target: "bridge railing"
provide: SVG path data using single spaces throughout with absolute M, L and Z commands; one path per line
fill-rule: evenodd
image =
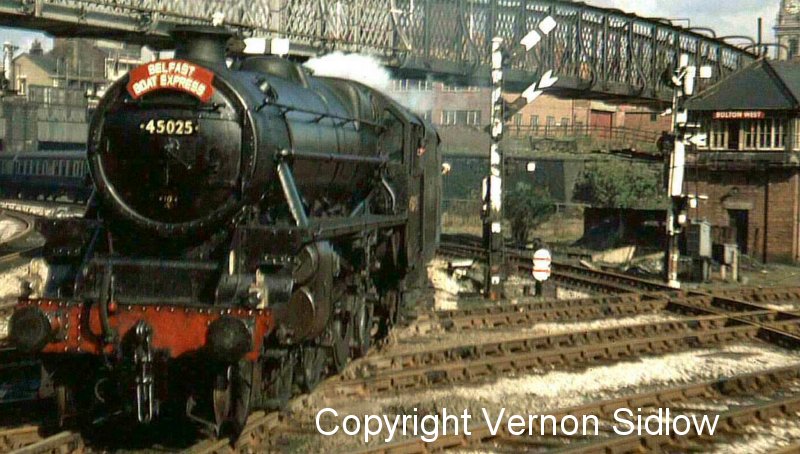
M 639 129 L 624 127 L 612 127 L 592 125 L 574 124 L 568 125 L 506 125 L 505 134 L 514 137 L 568 138 L 593 137 L 608 139 L 612 140 L 650 142 L 655 143 L 662 134 L 656 131 Z
M 94 36 L 164 44 L 168 31 L 177 24 L 207 24 L 217 19 L 247 35 L 287 36 L 296 44 L 319 54 L 335 50 L 364 52 L 378 56 L 402 74 L 437 74 L 468 82 L 478 80 L 489 82 L 490 40 L 498 35 L 514 46 L 543 19 L 549 16 L 556 20 L 558 26 L 531 52 L 518 52 L 507 77 L 507 83 L 523 89 L 545 71 L 552 70 L 560 78 L 555 90 L 588 92 L 606 97 L 647 99 L 664 102 L 671 101 L 672 90 L 667 80 L 680 53 L 693 55 L 695 64 L 712 66 L 717 79 L 743 67 L 755 58 L 752 54 L 719 40 L 674 25 L 663 19 L 641 17 L 619 11 L 558 0 L 164 0 L 0 0 L 0 24 L 41 29 L 59 34 Z

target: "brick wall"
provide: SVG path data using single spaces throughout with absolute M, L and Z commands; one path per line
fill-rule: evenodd
M 625 127 L 627 128 L 658 133 L 671 130 L 671 116 L 661 116 L 660 114 L 644 110 L 628 110 L 625 114 Z
M 480 111 L 480 124 L 489 125 L 491 116 L 491 92 L 489 88 L 471 88 L 458 87 L 456 91 L 440 82 L 432 82 L 428 90 L 409 89 L 405 90 L 391 90 L 388 94 L 403 105 L 421 114 L 429 114 L 432 122 L 437 125 L 442 124 L 442 112 L 446 110 L 453 111 Z
M 552 117 L 556 126 L 562 126 L 565 118 L 570 125 L 580 124 L 589 125 L 592 110 L 614 113 L 613 126 L 635 129 L 654 130 L 658 132 L 669 129 L 669 117 L 661 118 L 656 122 L 651 122 L 651 110 L 639 106 L 613 105 L 598 101 L 559 98 L 545 93 L 533 103 L 526 106 L 518 113 L 519 117 L 509 122 L 512 129 L 517 123 L 526 128 L 531 126 L 533 116 L 538 117 L 538 125 L 543 128 L 547 123 L 547 118 Z M 442 112 L 446 110 L 453 111 L 480 111 L 480 125 L 489 125 L 491 116 L 491 87 L 457 87 L 449 86 L 437 81 L 428 83 L 428 89 L 422 91 L 417 88 L 399 89 L 399 83 L 388 94 L 404 105 L 419 113 L 430 114 L 432 122 L 437 125 L 442 124 Z M 518 94 L 509 93 L 503 96 L 511 103 L 518 98 Z M 417 82 L 409 81 L 411 87 L 418 87 Z
M 800 258 L 798 252 L 798 194 L 800 190 L 800 170 L 773 170 L 726 171 L 702 169 L 699 173 L 692 169 L 687 169 L 687 192 L 708 196 L 708 200 L 701 200 L 698 210 L 690 210 L 690 218 L 706 219 L 716 228 L 734 228 L 730 221 L 729 210 L 748 210 L 748 232 L 747 239 L 748 255 L 759 260 L 771 262 L 797 262 Z
M 579 123 L 584 125 L 588 124 L 589 106 L 588 101 L 576 100 L 562 99 L 547 95 L 543 95 L 534 102 L 528 105 L 519 112 L 519 119 L 521 126 L 532 126 L 532 116 L 538 116 L 538 126 L 543 127 L 547 124 L 547 117 L 553 117 L 556 126 L 563 126 L 563 119 L 567 120 L 569 125 L 573 125 Z M 515 99 L 517 95 L 510 95 L 509 98 Z M 512 128 L 516 121 L 512 119 Z

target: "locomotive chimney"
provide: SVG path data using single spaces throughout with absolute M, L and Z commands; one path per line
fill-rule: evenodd
M 189 27 L 176 27 L 171 33 L 176 45 L 175 56 L 176 59 L 184 59 L 196 61 L 209 65 L 226 65 L 226 51 L 228 42 L 233 36 L 232 32 L 222 27 L 212 27 L 193 26 Z

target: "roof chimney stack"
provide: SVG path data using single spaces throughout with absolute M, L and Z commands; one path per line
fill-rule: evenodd
M 29 53 L 32 55 L 42 55 L 44 54 L 44 50 L 41 42 L 38 39 L 33 41 L 30 48 Z

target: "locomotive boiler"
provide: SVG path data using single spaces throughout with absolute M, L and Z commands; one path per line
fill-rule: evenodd
M 232 58 L 225 50 L 231 35 L 223 29 L 176 29 L 176 57 L 143 65 L 111 87 L 100 103 L 90 128 L 88 156 L 95 190 L 84 219 L 44 220 L 36 226 L 46 239 L 44 253 L 50 271 L 42 294 L 23 294 L 10 321 L 10 337 L 18 349 L 38 355 L 54 382 L 59 419 L 123 413 L 145 424 L 167 413 L 179 413 L 219 431 L 240 429 L 251 410 L 280 407 L 296 390 L 311 390 L 326 373 L 340 371 L 350 358 L 364 354 L 374 339 L 385 334 L 426 278 L 425 264 L 434 254 L 439 233 L 440 163 L 438 134 L 428 123 L 386 96 L 357 82 L 316 76 L 291 61 L 271 56 Z

